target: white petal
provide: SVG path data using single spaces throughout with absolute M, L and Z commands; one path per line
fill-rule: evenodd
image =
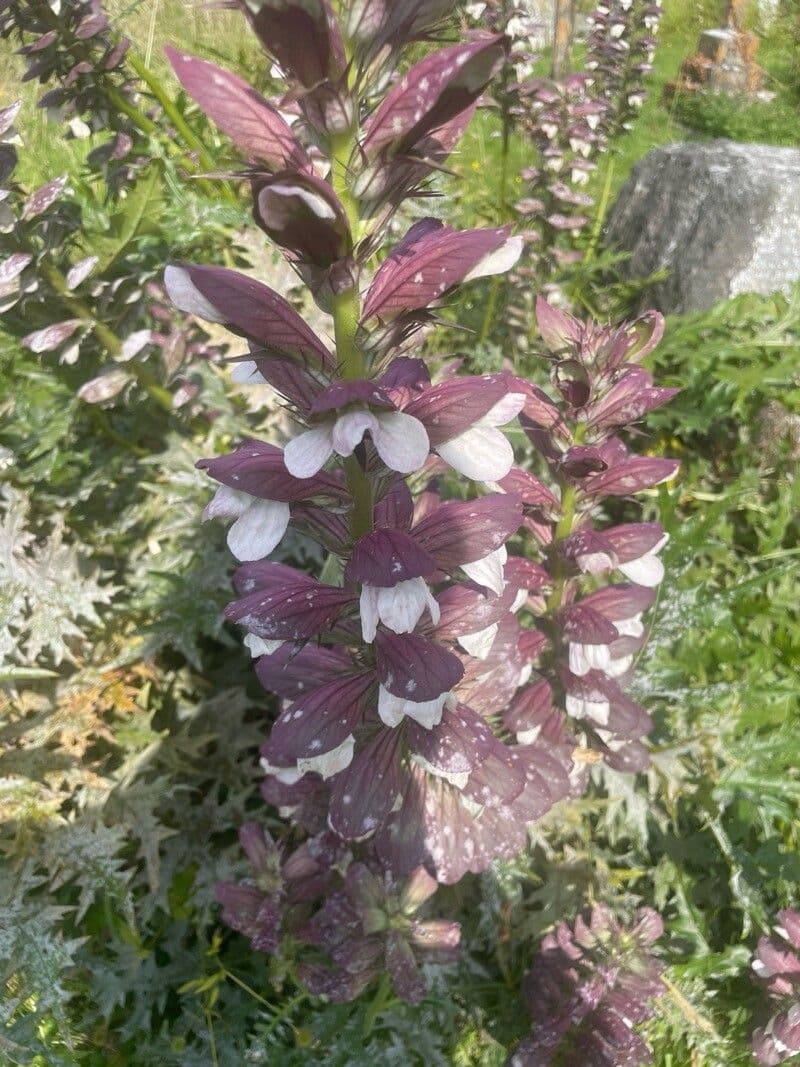
M 441 614 L 440 608 L 438 602 L 426 585 L 427 606 L 430 618 L 434 626 L 438 625 L 440 620 Z
M 385 412 L 377 415 L 377 426 L 372 432 L 374 443 L 380 457 L 388 468 L 403 474 L 409 474 L 421 468 L 427 459 L 430 451 L 430 443 L 424 426 L 418 419 L 401 412 Z
M 529 598 L 529 591 L 526 589 L 520 589 L 517 594 L 510 608 L 510 613 L 515 614 L 525 606 Z
M 218 309 L 200 293 L 191 280 L 189 272 L 182 268 L 175 266 L 169 266 L 165 269 L 164 281 L 167 292 L 172 302 L 178 309 L 212 322 L 223 323 L 227 320 Z
M 319 472 L 333 452 L 331 437 L 331 428 L 327 426 L 319 426 L 302 433 L 287 444 L 284 450 L 284 463 L 289 473 L 298 478 L 310 478 Z
M 377 601 L 379 615 L 384 625 L 394 632 L 399 634 L 412 632 L 427 607 L 428 597 L 428 588 L 422 577 L 399 582 L 395 587 L 379 588 Z
M 499 627 L 498 623 L 494 623 L 475 633 L 458 637 L 457 642 L 468 654 L 480 660 L 487 659 L 496 638 Z
M 507 551 L 505 546 L 501 546 L 482 559 L 462 565 L 462 569 L 470 579 L 495 593 L 501 596 L 505 588 L 504 567 L 507 560 Z
M 642 636 L 644 632 L 644 626 L 641 620 L 641 615 L 637 615 L 628 619 L 616 621 L 614 625 L 617 631 L 620 636 L 628 636 L 638 638 Z
M 583 676 L 593 669 L 605 670 L 611 660 L 609 646 L 600 644 L 593 645 L 574 643 L 570 643 L 569 650 L 569 668 L 572 673 L 578 676 Z
M 566 700 L 566 709 L 568 714 L 577 719 L 591 718 L 600 725 L 607 725 L 610 709 L 608 701 L 596 702 L 579 699 L 573 696 L 567 695 Z
M 494 427 L 505 425 L 513 420 L 522 410 L 527 399 L 523 393 L 512 393 L 508 394 L 494 405 L 475 425 Z
M 618 569 L 633 583 L 650 588 L 658 587 L 664 576 L 664 565 L 657 556 L 648 553 L 635 560 L 619 564 Z
M 352 733 L 336 748 L 319 756 L 299 759 L 297 765 L 300 773 L 313 772 L 318 774 L 325 779 L 334 776 L 346 768 L 352 762 L 355 740 Z
M 283 537 L 289 524 L 290 510 L 288 503 L 256 499 L 231 527 L 228 533 L 227 542 L 232 553 L 240 561 L 253 561 L 263 559 L 275 549 Z
M 626 673 L 633 663 L 634 658 L 633 654 L 618 658 L 612 659 L 605 668 L 605 673 L 614 678 L 620 677 Z
M 435 767 L 431 764 L 423 757 L 416 754 L 411 755 L 411 761 L 433 776 L 439 777 L 447 781 L 452 785 L 459 789 L 464 789 L 468 781 L 470 773 L 469 771 L 461 772 L 447 772 Z
M 431 701 L 419 703 L 395 696 L 389 692 L 381 685 L 379 689 L 378 714 L 384 724 L 390 727 L 397 727 L 406 715 L 413 719 L 429 730 L 440 723 L 444 706 L 449 694 L 443 694 Z
M 203 521 L 216 518 L 238 518 L 246 511 L 255 498 L 249 494 L 235 490 L 225 485 L 220 485 L 212 498 L 206 506 L 202 514 Z
M 284 643 L 282 640 L 266 640 L 252 633 L 248 633 L 244 639 L 244 645 L 249 651 L 252 657 L 257 657 L 263 655 L 271 654 L 278 650 Z
M 582 572 L 595 575 L 603 573 L 616 565 L 616 560 L 604 552 L 595 552 L 582 554 L 577 556 L 577 563 Z
M 541 726 L 536 726 L 528 730 L 521 731 L 516 734 L 517 743 L 521 745 L 528 745 L 533 743 L 538 737 L 541 730 Z
M 263 385 L 268 384 L 257 368 L 255 361 L 246 360 L 235 364 L 231 373 L 231 381 L 240 385 Z
M 514 462 L 514 456 L 512 447 L 501 431 L 492 427 L 476 425 L 437 447 L 437 451 L 442 459 L 462 475 L 473 480 L 487 482 L 499 481 L 507 475 Z
M 264 757 L 259 761 L 262 769 L 266 774 L 273 776 L 280 782 L 287 785 L 293 785 L 302 778 L 305 772 L 298 767 L 278 767 L 271 765 Z
M 378 610 L 378 595 L 380 591 L 377 587 L 366 584 L 362 586 L 360 598 L 360 615 L 363 640 L 367 643 L 372 643 L 375 638 L 379 619 Z
M 506 240 L 503 245 L 480 260 L 464 278 L 465 282 L 478 278 L 506 272 L 518 261 L 523 249 L 523 237 L 515 236 Z
M 269 194 L 298 199 L 304 202 L 317 217 L 324 220 L 335 219 L 336 215 L 330 204 L 321 195 L 294 185 L 274 184 L 269 186 Z
M 342 457 L 349 457 L 363 438 L 365 431 L 374 429 L 376 425 L 375 417 L 367 411 L 352 411 L 338 417 L 335 422 L 331 435 L 332 446 L 335 452 Z

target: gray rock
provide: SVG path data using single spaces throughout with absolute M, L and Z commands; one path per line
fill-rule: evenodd
M 800 150 L 718 140 L 708 143 L 677 143 L 653 150 L 635 166 L 610 213 L 606 235 L 610 246 L 631 254 L 623 269 L 630 278 L 643 279 L 664 269 L 669 272 L 665 280 L 653 284 L 642 302 L 666 312 L 698 311 L 744 291 L 768 294 L 777 289 L 787 290 L 800 276 Z

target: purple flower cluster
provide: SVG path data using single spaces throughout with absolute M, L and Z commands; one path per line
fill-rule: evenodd
M 584 253 L 576 246 L 576 240 L 589 224 L 593 215 L 593 198 L 584 190 L 602 155 L 610 150 L 610 141 L 628 126 L 646 97 L 645 77 L 651 70 L 661 3 L 642 0 L 612 0 L 597 7 L 587 19 L 590 27 L 584 71 L 570 74 L 557 82 L 536 77 L 523 80 L 517 87 L 514 114 L 517 124 L 537 149 L 537 164 L 522 171 L 525 193 L 514 206 L 526 225 L 529 250 L 524 266 L 518 269 L 518 279 L 549 280 L 551 273 L 581 260 Z
M 524 526 L 544 554 L 537 599 L 530 604 L 542 639 L 535 651 L 537 671 L 524 691 L 513 698 L 504 722 L 524 742 L 555 717 L 563 726 L 566 715 L 584 742 L 616 770 L 641 770 L 648 761 L 642 739 L 652 725 L 645 711 L 624 692 L 636 655 L 646 640 L 642 617 L 653 602 L 664 572 L 658 554 L 668 539 L 659 523 L 637 523 L 598 528 L 594 519 L 603 498 L 628 497 L 675 477 L 679 464 L 673 460 L 632 454 L 618 433 L 673 397 L 677 390 L 655 387 L 650 374 L 638 364 L 655 346 L 663 333 L 663 319 L 652 311 L 633 322 L 606 328 L 580 321 L 540 300 L 536 303 L 539 332 L 550 353 L 552 386 L 559 403 L 534 388 L 520 423 L 558 486 L 558 496 L 524 471 L 512 471 L 503 484 L 510 491 L 519 491 L 526 511 Z
M 547 1067 L 557 1063 L 563 1067 L 634 1067 L 652 1062 L 650 1049 L 634 1028 L 652 1015 L 651 1001 L 665 991 L 659 976 L 662 968 L 650 949 L 663 933 L 663 922 L 657 913 L 647 907 L 640 910 L 632 927 L 622 927 L 604 905 L 596 905 L 585 919 L 579 916 L 571 927 L 562 921 L 542 942 L 540 951 L 523 982 L 523 996 L 534 1022 L 531 1034 L 523 1040 L 508 1061 L 508 1067 Z
M 520 127 L 537 150 L 539 166 L 526 168 L 521 174 L 527 192 L 514 206 L 528 226 L 527 238 L 530 248 L 529 260 L 534 276 L 546 274 L 548 264 L 563 267 L 582 255 L 574 250 L 574 239 L 590 222 L 589 211 L 594 203 L 592 197 L 582 190 L 595 169 L 600 139 L 599 129 L 606 107 L 591 94 L 589 77 L 584 74 L 571 74 L 560 82 L 531 78 L 520 89 L 516 112 Z
M 591 73 L 593 92 L 605 108 L 601 129 L 605 137 L 609 138 L 630 127 L 633 118 L 645 100 L 644 78 L 651 72 L 656 43 L 656 37 L 662 13 L 661 0 L 608 0 L 593 11 L 588 20 L 590 29 L 587 45 L 586 69 Z
M 249 346 L 236 367 L 239 380 L 271 384 L 293 415 L 298 429 L 283 448 L 257 439 L 199 465 L 219 484 L 205 516 L 230 521 L 228 544 L 241 563 L 227 617 L 242 628 L 263 687 L 278 697 L 280 710 L 262 751 L 263 797 L 317 841 L 337 842 L 322 907 L 297 934 L 280 902 L 293 900 L 292 878 L 270 848 L 269 877 L 256 894 L 229 886 L 220 889 L 230 924 L 271 947 L 280 928 L 325 955 L 325 962 L 302 972 L 313 989 L 340 998 L 356 995 L 377 974 L 387 969 L 400 996 L 422 995 L 412 955 L 418 945 L 452 948 L 454 928 L 421 926 L 409 916 L 407 902 L 523 849 L 529 825 L 582 782 L 588 746 L 620 770 L 643 767 L 649 719 L 621 688 L 644 637 L 642 618 L 660 578 L 661 529 L 650 524 L 595 531 L 590 518 L 605 497 L 633 495 L 674 475 L 676 463 L 630 455 L 617 432 L 669 398 L 636 363 L 657 342 L 661 321 L 652 315 L 614 330 L 584 325 L 541 304 L 539 327 L 552 349 L 554 399 L 511 372 L 459 377 L 456 361 L 432 370 L 421 357 L 421 332 L 456 286 L 512 267 L 523 244 L 505 228 L 458 231 L 434 218 L 419 219 L 373 269 L 403 199 L 426 192 L 426 179 L 446 161 L 507 50 L 504 36 L 479 34 L 428 55 L 400 75 L 395 72 L 403 47 L 427 35 L 453 4 L 425 1 L 399 6 L 373 0 L 345 5 L 339 20 L 325 0 L 269 0 L 240 6 L 289 83 L 285 99 L 269 102 L 232 73 L 171 49 L 168 56 L 185 89 L 249 159 L 254 216 L 329 314 L 334 344 L 315 333 L 282 296 L 251 278 L 223 268 L 176 263 L 166 269 L 165 286 L 180 310 L 226 326 Z M 268 558 L 290 527 L 320 544 L 331 556 L 320 579 Z M 555 477 L 556 492 L 518 466 L 503 428 L 517 418 Z M 533 536 L 543 564 L 509 553 L 509 541 L 522 530 Z M 601 587 L 602 576 L 617 572 L 631 580 Z
M 800 1053 L 800 910 L 786 909 L 778 913 L 778 923 L 772 936 L 763 936 L 759 941 L 752 966 L 753 972 L 773 1003 L 773 1013 L 766 1025 L 754 1030 L 751 1046 L 756 1061 L 763 1067 L 774 1067 Z
M 255 876 L 242 883 L 219 883 L 215 890 L 226 922 L 247 937 L 255 950 L 276 954 L 285 935 L 306 948 L 312 958 L 300 964 L 299 975 L 311 993 L 340 1002 L 355 999 L 373 980 L 388 973 L 395 994 L 410 1003 L 418 1003 L 425 995 L 426 985 L 418 964 L 423 960 L 448 962 L 460 942 L 460 925 L 451 921 L 419 918 L 418 913 L 437 890 L 437 883 L 421 866 L 399 885 L 387 872 L 366 862 L 353 861 L 343 841 L 328 830 L 314 835 L 288 855 L 284 855 L 265 829 L 252 822 L 243 825 L 239 835 Z

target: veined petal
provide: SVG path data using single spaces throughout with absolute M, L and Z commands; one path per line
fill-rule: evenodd
M 507 560 L 507 551 L 504 545 L 482 558 L 474 562 L 462 565 L 461 569 L 475 582 L 500 596 L 505 589 L 504 566 Z
M 284 450 L 284 463 L 290 474 L 297 478 L 310 478 L 319 472 L 333 452 L 331 426 L 319 426 L 302 433 L 287 444 Z
M 376 426 L 376 417 L 368 411 L 350 411 L 338 417 L 335 422 L 331 434 L 331 440 L 334 452 L 343 457 L 349 457 L 361 441 L 366 431 L 374 431 Z
M 505 477 L 512 467 L 514 460 L 513 448 L 501 431 L 493 427 L 477 424 L 464 432 L 437 446 L 437 451 L 442 459 L 460 474 L 475 481 L 496 482 Z
M 397 727 L 405 717 L 409 717 L 427 729 L 431 729 L 441 722 L 444 705 L 450 694 L 445 693 L 430 701 L 418 703 L 393 695 L 382 684 L 379 688 L 378 713 L 380 718 L 388 727 Z
M 458 644 L 470 655 L 480 660 L 487 659 L 496 638 L 499 627 L 498 623 L 492 623 L 487 627 L 475 633 L 461 636 L 457 638 Z
M 420 577 L 401 582 L 393 587 L 379 588 L 377 602 L 379 616 L 384 625 L 396 633 L 408 633 L 413 631 L 428 605 L 429 593 L 425 580 Z
M 658 586 L 663 579 L 665 571 L 663 563 L 655 554 L 647 553 L 638 559 L 618 564 L 618 568 L 628 579 L 636 584 L 651 588 Z
M 255 499 L 246 510 L 234 523 L 228 532 L 227 543 L 234 556 L 241 561 L 254 561 L 262 559 L 271 553 L 281 541 L 288 527 L 290 518 L 290 505 L 284 502 Z
M 301 773 L 313 772 L 318 774 L 324 779 L 334 776 L 349 766 L 353 758 L 355 739 L 352 733 L 336 748 L 319 756 L 303 758 L 298 760 L 297 767 Z
M 420 469 L 428 458 L 430 448 L 428 435 L 422 423 L 412 416 L 401 412 L 382 412 L 376 416 L 377 426 L 372 429 L 373 441 L 380 457 L 387 467 L 403 474 L 408 474 Z
M 362 588 L 360 599 L 360 615 L 363 640 L 367 643 L 373 643 L 377 632 L 377 624 L 379 620 L 378 605 L 378 596 L 380 588 L 366 584 Z

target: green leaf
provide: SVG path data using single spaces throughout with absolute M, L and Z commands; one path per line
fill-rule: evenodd
M 104 273 L 122 254 L 137 236 L 157 225 L 162 203 L 162 190 L 160 169 L 152 163 L 147 171 L 139 177 L 120 210 L 112 216 L 107 234 L 93 234 L 89 251 L 100 258 L 95 270 L 96 275 Z

